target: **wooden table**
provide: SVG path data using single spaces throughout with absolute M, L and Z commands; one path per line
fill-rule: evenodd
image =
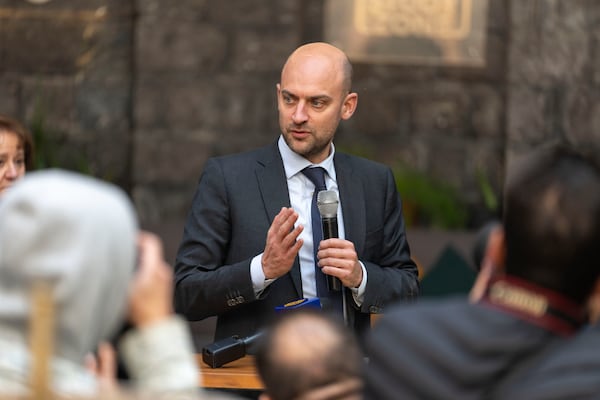
M 224 365 L 218 368 L 212 368 L 202 361 L 202 354 L 197 354 L 196 359 L 201 370 L 201 386 L 207 388 L 230 389 L 257 389 L 259 390 L 264 388 L 262 382 L 258 376 L 254 363 L 254 357 L 248 355 L 240 359 Z

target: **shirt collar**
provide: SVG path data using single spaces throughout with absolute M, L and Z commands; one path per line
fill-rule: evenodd
M 282 135 L 280 135 L 278 142 L 278 147 L 282 158 L 287 179 L 289 179 L 307 167 L 312 166 L 318 166 L 324 168 L 329 176 L 335 181 L 336 177 L 334 165 L 333 161 L 335 153 L 335 147 L 333 143 L 331 145 L 331 153 L 324 161 L 318 164 L 313 164 L 303 157 L 299 155 L 289 148 Z

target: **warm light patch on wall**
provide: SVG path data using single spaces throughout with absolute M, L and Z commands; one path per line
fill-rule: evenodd
M 325 11 L 325 34 L 326 40 L 337 45 L 347 52 L 354 61 L 381 62 L 407 64 L 430 64 L 483 66 L 485 62 L 485 49 L 488 1 L 483 0 L 327 0 Z

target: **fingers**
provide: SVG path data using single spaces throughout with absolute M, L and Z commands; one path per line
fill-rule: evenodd
M 98 347 L 99 372 L 99 376 L 101 377 L 104 382 L 113 382 L 116 380 L 117 372 L 117 361 L 116 352 L 112 345 L 106 342 L 101 342 Z
M 265 248 L 262 260 L 264 274 L 267 279 L 276 278 L 286 273 L 292 267 L 294 260 L 304 242 L 299 237 L 304 228 L 300 225 L 293 227 L 298 219 L 298 215 L 293 209 L 284 207 L 274 219 L 268 231 Z
M 139 256 L 139 268 L 146 268 L 156 266 L 157 260 L 163 260 L 163 250 L 160 238 L 156 235 L 146 231 L 140 231 L 138 235 L 137 241 Z
M 291 245 L 294 238 L 293 232 L 298 230 L 298 227 L 294 228 L 294 225 L 298 218 L 298 214 L 291 208 L 286 208 L 284 207 L 274 219 L 269 229 L 268 234 L 274 240 L 278 242 L 286 242 L 287 245 Z
M 138 237 L 139 259 L 138 270 L 130 287 L 129 306 L 129 315 L 132 323 L 139 327 L 151 324 L 164 318 L 172 313 L 172 295 L 173 285 L 172 270 L 163 258 L 162 243 L 158 236 L 147 232 L 141 232 Z
M 96 376 L 102 388 L 107 389 L 115 387 L 117 383 L 117 366 L 116 353 L 112 345 L 105 342 L 101 342 L 98 347 L 97 355 L 91 354 L 87 354 L 85 360 L 85 365 L 86 369 Z
M 328 239 L 321 242 L 318 253 L 319 265 L 324 273 L 339 278 L 342 282 L 344 286 L 351 287 L 358 287 L 362 280 L 362 267 L 358 261 L 358 257 L 352 242 L 341 239 Z

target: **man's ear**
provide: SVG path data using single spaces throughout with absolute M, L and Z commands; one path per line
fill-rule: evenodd
M 495 272 L 499 273 L 504 272 L 505 266 L 506 251 L 504 231 L 501 225 L 492 230 L 488 242 L 484 259 L 484 264 L 487 258 L 492 264 L 495 268 Z
M 505 267 L 505 258 L 506 252 L 504 234 L 503 228 L 499 225 L 490 232 L 485 253 L 479 273 L 469 294 L 469 300 L 472 302 L 476 302 L 480 300 L 488 286 L 491 279 L 496 276 L 503 274 Z
M 358 94 L 354 92 L 350 92 L 352 93 L 347 94 L 342 105 L 341 119 L 346 120 L 350 118 L 356 110 L 358 99 Z

